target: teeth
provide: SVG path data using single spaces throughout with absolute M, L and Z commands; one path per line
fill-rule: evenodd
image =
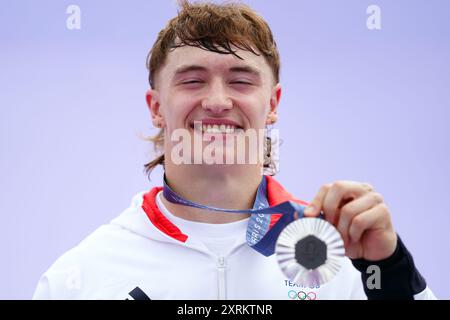
M 230 133 L 234 133 L 237 128 L 236 126 L 230 125 L 220 124 L 222 125 L 213 125 L 207 124 L 209 125 L 202 125 L 202 131 L 203 133 L 216 134 Z

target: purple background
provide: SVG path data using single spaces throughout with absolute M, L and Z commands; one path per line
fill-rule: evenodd
M 154 133 L 144 99 L 147 82 L 145 58 L 159 31 L 176 12 L 175 1 L 24 1 L 2 0 L 0 8 L 0 151 L 0 206 L 1 220 L 0 243 L 0 299 L 27 299 L 31 297 L 40 276 L 58 257 L 102 224 L 108 222 L 128 206 L 133 195 L 161 182 L 159 169 L 150 184 L 143 173 L 143 165 L 151 156 L 151 147 L 139 137 Z M 273 30 L 281 52 L 283 92 L 278 126 L 283 142 L 281 149 L 281 171 L 277 178 L 296 196 L 310 201 L 322 184 L 340 179 L 370 182 L 384 196 L 393 216 L 394 225 L 415 257 L 416 263 L 438 298 L 450 299 L 449 278 L 450 261 L 447 236 L 450 219 L 449 187 L 450 173 L 449 148 L 450 84 L 450 2 L 446 0 L 414 1 L 349 0 L 343 1 L 246 1 L 266 18 Z M 381 7 L 382 30 L 372 32 L 366 28 L 366 9 L 372 3 Z M 81 30 L 67 30 L 66 25 L 66 9 L 71 3 L 81 7 Z

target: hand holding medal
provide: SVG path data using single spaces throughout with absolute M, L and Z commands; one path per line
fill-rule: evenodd
M 340 259 L 345 255 L 353 259 L 361 258 L 372 261 L 382 260 L 393 254 L 397 243 L 397 236 L 393 229 L 389 213 L 381 195 L 373 191 L 373 187 L 367 184 L 348 181 L 340 181 L 333 184 L 324 185 L 309 206 L 301 213 L 304 218 L 294 221 L 285 228 L 277 240 L 276 250 L 278 261 L 283 272 L 293 282 L 307 286 L 321 285 L 332 279 L 340 269 Z M 322 221 L 316 217 L 323 217 Z
M 375 192 L 372 186 L 366 183 L 359 183 L 351 181 L 339 181 L 332 184 L 327 184 L 321 187 L 316 196 L 304 212 L 305 217 L 317 217 L 322 210 L 325 220 L 334 225 L 337 229 L 343 238 L 346 256 L 352 259 L 363 259 L 371 261 L 378 261 L 389 257 L 394 253 L 397 243 L 397 236 L 393 228 L 390 214 L 388 209 L 381 194 Z
M 292 201 L 288 201 L 269 207 L 267 197 L 266 179 L 264 176 L 258 188 L 253 209 L 243 210 L 234 210 L 211 207 L 192 202 L 177 195 L 168 185 L 164 179 L 163 195 L 168 201 L 182 205 L 221 212 L 251 214 L 247 231 L 247 242 L 249 246 L 265 256 L 271 256 L 275 251 L 282 272 L 292 281 L 298 284 L 307 286 L 324 284 L 332 279 L 338 272 L 345 253 L 351 258 L 364 258 L 370 260 L 380 260 L 389 256 L 394 252 L 397 239 L 391 223 L 389 214 L 380 195 L 376 194 L 370 186 L 353 182 L 340 182 L 322 187 L 316 197 L 307 208 Z M 273 227 L 269 228 L 270 216 L 277 213 L 284 214 Z

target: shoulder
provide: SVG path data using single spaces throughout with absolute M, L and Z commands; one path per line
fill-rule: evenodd
M 73 248 L 69 250 L 59 257 L 42 276 L 39 281 L 37 288 L 32 299 L 94 299 L 99 297 L 92 296 L 92 288 L 105 287 L 112 285 L 120 286 L 121 282 L 126 283 L 119 278 L 113 279 L 111 275 L 111 262 L 120 259 L 120 252 L 127 252 L 127 247 L 132 239 L 138 236 L 129 231 L 114 224 L 108 224 L 100 227 Z

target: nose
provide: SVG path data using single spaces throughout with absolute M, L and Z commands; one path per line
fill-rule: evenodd
M 222 83 L 219 80 L 212 83 L 209 91 L 208 89 L 207 95 L 202 101 L 202 108 L 211 112 L 215 114 L 219 114 L 231 109 L 233 106 L 232 100 L 230 98 L 227 94 L 226 89 Z

